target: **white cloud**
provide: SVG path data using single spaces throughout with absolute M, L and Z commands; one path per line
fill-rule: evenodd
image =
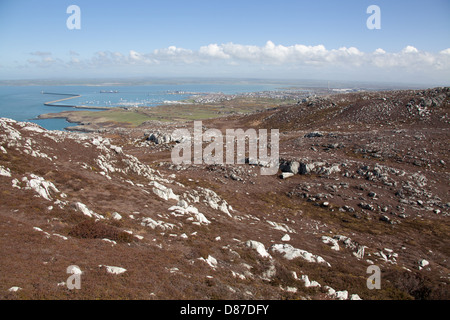
M 96 52 L 91 58 L 81 58 L 79 54 L 71 51 L 71 56 L 68 62 L 84 64 L 92 67 L 109 65 L 182 64 L 213 64 L 220 60 L 229 65 L 239 65 L 243 63 L 256 65 L 295 66 L 313 66 L 325 68 L 329 66 L 341 66 L 356 67 L 373 66 L 381 68 L 389 67 L 410 67 L 422 65 L 427 68 L 437 67 L 450 69 L 450 47 L 437 53 L 421 51 L 412 46 L 407 46 L 399 52 L 387 52 L 381 47 L 370 53 L 363 52 L 355 47 L 343 47 L 336 49 L 326 49 L 324 45 L 309 46 L 298 44 L 290 46 L 277 45 L 269 40 L 264 46 L 246 45 L 230 43 L 220 44 L 211 44 L 201 47 L 197 50 L 186 49 L 173 46 L 155 50 L 149 53 L 144 53 L 131 50 L 125 55 L 119 52 L 101 51 Z M 43 63 L 47 65 L 53 63 L 64 63 L 62 59 L 52 57 L 52 53 L 36 51 L 29 54 L 36 58 L 29 58 L 28 62 L 34 64 Z
M 223 59 L 229 59 L 232 57 L 231 56 L 224 52 L 223 46 L 220 46 L 216 44 L 209 44 L 208 46 L 204 46 L 200 47 L 199 52 L 199 54 L 205 56 L 207 59 L 207 57 Z
M 364 52 L 355 47 L 341 47 L 337 49 L 328 49 L 322 44 L 313 46 L 298 44 L 286 46 L 267 41 L 263 46 L 236 44 L 231 42 L 222 44 L 209 44 L 194 50 L 171 46 L 147 53 L 130 50 L 126 55 L 119 52 L 99 51 L 89 58 L 82 57 L 74 52 L 70 53 L 70 59 L 65 61 L 53 57 L 51 53 L 38 51 L 30 53 L 29 65 L 47 68 L 54 66 L 62 68 L 75 68 L 81 72 L 92 70 L 105 71 L 113 68 L 141 72 L 158 70 L 163 73 L 167 70 L 176 73 L 196 71 L 209 73 L 218 70 L 224 73 L 250 71 L 256 73 L 269 73 L 276 70 L 278 74 L 323 74 L 350 75 L 356 73 L 370 77 L 370 73 L 379 75 L 384 75 L 389 73 L 398 78 L 414 75 L 418 78 L 426 74 L 431 80 L 436 74 L 440 79 L 450 78 L 450 47 L 437 53 L 422 51 L 410 45 L 397 52 L 388 52 L 383 49 L 379 48 L 372 52 Z
M 198 55 L 191 50 L 182 48 L 178 48 L 175 46 L 169 46 L 168 48 L 158 49 L 154 50 L 153 53 L 146 55 L 147 59 L 155 63 L 164 62 L 169 62 L 185 64 L 190 64 L 195 62 L 199 59 Z
M 409 46 L 405 47 L 402 51 L 402 53 L 416 53 L 420 52 L 414 47 L 412 46 Z
M 143 61 L 144 59 L 144 57 L 139 53 L 133 50 L 130 50 L 129 55 L 130 59 L 132 62 L 136 62 Z M 119 55 L 118 57 L 120 57 Z

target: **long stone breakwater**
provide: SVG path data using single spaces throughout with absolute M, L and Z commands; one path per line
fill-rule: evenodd
M 55 95 L 62 96 L 66 96 L 66 98 L 59 99 L 47 102 L 44 103 L 45 106 L 60 107 L 66 107 L 80 109 L 91 109 L 106 110 L 111 109 L 110 107 L 92 106 L 74 105 L 60 104 L 60 102 L 65 101 L 72 99 L 81 97 L 81 95 L 77 94 L 64 93 L 60 93 L 42 92 L 42 94 Z

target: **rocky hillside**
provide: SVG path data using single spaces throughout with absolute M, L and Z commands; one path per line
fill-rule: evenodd
M 191 128 L 190 123 L 159 125 L 137 129 L 116 128 L 100 133 L 75 133 L 45 130 L 34 124 L 0 118 L 0 299 L 409 299 L 449 299 L 449 169 L 449 87 L 421 91 L 402 91 L 348 94 L 309 99 L 293 106 L 277 107 L 250 115 L 203 121 L 206 128 L 280 128 L 280 169 L 277 175 L 262 176 L 258 165 L 173 165 L 169 152 L 177 142 L 169 137 L 175 127 Z M 372 264 L 381 268 L 381 288 L 369 290 L 367 286 L 368 268 Z M 81 271 L 81 289 L 69 290 L 67 268 L 74 265 Z

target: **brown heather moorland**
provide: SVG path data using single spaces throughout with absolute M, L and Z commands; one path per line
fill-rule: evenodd
M 137 126 L 110 126 L 89 132 L 48 131 L 34 124 L 0 118 L 0 299 L 359 299 L 449 299 L 450 224 L 449 219 L 449 157 L 450 143 L 449 109 L 450 87 L 423 90 L 362 92 L 321 96 L 286 105 L 250 106 L 248 114 L 225 114 L 213 119 L 202 119 L 204 128 L 229 129 L 280 129 L 279 172 L 275 175 L 260 175 L 261 166 L 250 161 L 245 164 L 175 165 L 171 160 L 171 151 L 178 143 L 170 134 L 177 128 L 193 129 L 193 121 L 147 121 Z M 67 269 L 71 264 L 81 268 L 81 289 L 70 290 L 66 285 Z M 368 290 L 366 269 L 371 265 L 379 266 L 381 273 L 381 289 Z M 293 174 L 281 179 L 282 172 Z

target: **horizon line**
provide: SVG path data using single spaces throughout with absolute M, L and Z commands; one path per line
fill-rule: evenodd
M 113 86 L 130 85 L 129 80 L 139 83 L 131 83 L 131 85 L 138 85 L 143 82 L 171 81 L 182 82 L 198 81 L 207 82 L 227 82 L 234 81 L 261 82 L 285 84 L 294 84 L 306 86 L 313 84 L 319 84 L 327 86 L 329 84 L 337 84 L 366 85 L 384 86 L 411 87 L 417 88 L 426 87 L 445 87 L 450 85 L 441 83 L 417 83 L 393 81 L 367 80 L 345 80 L 323 79 L 293 78 L 248 77 L 242 76 L 226 77 L 220 76 L 216 77 L 194 76 L 140 76 L 106 77 L 67 77 L 61 78 L 57 77 L 45 78 L 0 79 L 0 86 L 16 85 L 70 85 L 71 83 L 79 85 L 81 81 L 85 85 L 93 84 L 98 85 Z M 56 83 L 61 81 L 61 84 Z

